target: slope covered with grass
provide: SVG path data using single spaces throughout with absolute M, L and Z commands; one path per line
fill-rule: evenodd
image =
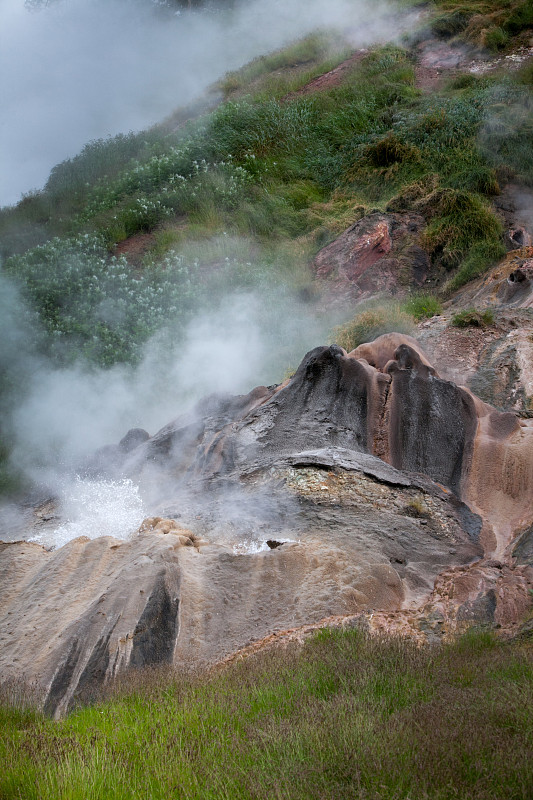
M 421 31 L 400 45 L 387 45 L 356 52 L 339 32 L 321 31 L 224 77 L 210 95 L 150 130 L 89 142 L 79 155 L 55 166 L 44 189 L 24 197 L 17 206 L 0 210 L 0 254 L 3 272 L 25 306 L 18 316 L 32 318 L 26 328 L 34 353 L 62 366 L 76 362 L 107 368 L 119 363 L 139 363 L 148 340 L 157 333 L 179 343 L 198 310 L 209 310 L 220 295 L 245 289 L 260 295 L 275 285 L 294 295 L 314 298 L 316 286 L 310 265 L 317 252 L 372 209 L 420 212 L 428 223 L 421 243 L 431 259 L 432 291 L 455 289 L 482 273 L 504 253 L 502 224 L 493 211 L 492 200 L 509 181 L 526 186 L 533 185 L 533 109 L 530 65 L 511 72 L 504 68 L 483 74 L 456 74 L 429 94 L 417 81 L 417 39 L 433 34 L 447 41 L 482 45 L 477 23 L 504 25 L 507 37 L 503 53 L 521 45 L 532 32 L 526 5 L 516 1 L 460 3 L 444 0 L 425 8 Z M 20 382 L 7 364 L 0 399 L 9 408 Z M 7 489 L 12 483 L 7 472 L 0 480 Z
M 529 70 L 457 75 L 436 92 L 424 93 L 415 80 L 415 52 L 409 39 L 404 46 L 382 46 L 354 57 L 352 47 L 336 32 L 320 32 L 226 76 L 215 89 L 223 96 L 215 110 L 212 100 L 175 116 L 149 131 L 89 143 L 79 155 L 55 167 L 44 190 L 25 197 L 18 206 L 0 211 L 0 238 L 5 272 L 19 284 L 23 295 L 37 311 L 52 339 L 61 337 L 61 358 L 87 357 L 103 365 L 136 358 L 143 343 L 162 323 L 182 326 L 191 307 L 190 298 L 210 296 L 209 277 L 217 270 L 217 288 L 251 283 L 266 272 L 300 288 L 313 281 L 307 266 L 316 251 L 364 213 L 374 208 L 399 210 L 410 207 L 424 214 L 429 223 L 424 241 L 440 283 L 455 289 L 482 272 L 503 254 L 502 228 L 491 207 L 491 199 L 508 180 L 533 185 L 533 112 Z M 437 3 L 423 25 L 436 36 L 484 44 L 480 31 L 498 23 L 506 33 L 508 46 L 519 44 L 531 28 L 527 2 L 459 2 L 449 0 Z M 71 290 L 71 258 L 97 277 L 109 272 L 99 296 L 87 301 L 87 288 Z M 119 289 L 126 284 L 152 295 L 166 296 L 169 285 L 171 301 L 160 307 L 151 303 L 154 314 L 131 325 L 140 304 Z M 339 78 L 307 92 L 314 79 L 341 65 Z M 100 311 L 118 292 L 122 312 L 114 317 Z M 132 240 L 141 252 L 127 264 Z
M 223 236 L 225 247 L 211 261 L 251 261 L 249 254 L 242 259 L 242 239 L 248 241 L 256 262 L 273 263 L 272 254 L 292 242 L 305 261 L 366 209 L 404 203 L 406 197 L 427 199 L 425 210 L 430 221 L 425 240 L 433 259 L 458 284 L 477 274 L 501 255 L 501 227 L 490 208 L 490 198 L 498 188 L 497 171 L 517 150 L 507 146 L 508 137 L 492 130 L 479 138 L 491 109 L 528 103 L 528 89 L 510 80 L 504 85 L 494 77 L 474 80 L 458 89 L 453 85 L 436 97 L 422 95 L 414 85 L 414 68 L 409 52 L 397 47 L 378 48 L 354 64 L 340 85 L 311 95 L 292 95 L 292 99 L 265 99 L 261 92 L 226 101 L 214 111 L 173 132 L 163 129 L 88 145 L 80 156 L 55 168 L 44 191 L 1 213 L 6 272 L 21 284 L 23 295 L 35 305 L 46 325 L 74 347 L 88 353 L 83 333 L 85 313 L 75 297 L 62 297 L 42 286 L 66 269 L 64 253 L 76 252 L 86 264 L 93 258 L 97 275 L 104 252 L 135 236 L 151 234 L 141 271 L 157 287 L 157 270 L 162 264 L 170 283 L 182 280 L 182 251 L 195 245 L 201 262 L 204 241 Z M 128 355 L 120 345 L 114 354 L 97 346 L 90 350 L 102 364 Z M 25 249 L 24 226 L 42 241 L 38 247 L 10 256 L 11 251 Z M 154 328 L 146 324 L 136 331 L 126 328 L 124 333 L 141 344 Z M 105 320 L 98 319 L 97 339 L 120 336 Z M 313 279 L 297 270 L 296 283 Z M 111 257 L 109 294 L 113 293 L 113 263 Z M 171 314 L 182 315 L 183 304 L 178 302 Z M 40 269 L 40 286 L 36 288 L 33 276 Z M 227 244 L 238 239 L 238 253 Z M 290 263 L 283 279 L 291 279 Z M 525 181 L 529 161 L 523 160 Z M 67 271 L 61 281 L 68 285 Z
M 207 678 L 185 679 L 161 673 L 140 673 L 112 699 L 78 711 L 57 724 L 33 712 L 2 710 L 0 798 L 51 798 L 77 800 L 138 798 L 200 800 L 352 798 L 374 800 L 412 799 L 527 800 L 533 790 L 532 687 L 533 671 L 532 648 L 526 644 L 499 644 L 489 633 L 471 633 L 454 644 L 431 650 L 400 640 L 372 640 L 357 631 L 322 632 L 304 646 L 266 652 Z

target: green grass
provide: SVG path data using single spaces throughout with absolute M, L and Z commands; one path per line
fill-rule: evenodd
M 346 42 L 330 33 L 318 33 L 253 63 L 230 76 L 241 88 L 227 91 L 232 99 L 173 132 L 164 127 L 89 143 L 79 155 L 55 167 L 44 190 L 27 196 L 17 207 L 0 211 L 0 250 L 7 268 L 41 316 L 46 331 L 59 331 L 66 348 L 106 364 L 132 358 L 132 351 L 156 329 L 151 321 L 139 330 L 114 325 L 95 316 L 98 306 L 63 297 L 41 301 L 57 276 L 44 256 L 45 241 L 98 235 L 109 249 L 97 273 L 113 272 L 115 246 L 137 234 L 152 233 L 153 243 L 140 271 L 163 269 L 167 253 L 189 251 L 195 243 L 225 236 L 253 241 L 256 256 L 266 264 L 265 254 L 305 242 L 309 257 L 371 208 L 422 213 L 429 222 L 423 240 L 432 261 L 432 285 L 455 289 L 481 274 L 503 255 L 502 228 L 490 207 L 491 199 L 508 179 L 533 184 L 533 104 L 527 67 L 513 78 L 457 76 L 439 92 L 426 97 L 415 86 L 414 64 L 409 52 L 397 46 L 376 47 L 344 74 L 342 84 L 308 96 L 284 97 L 281 82 L 304 81 L 306 70 L 325 71 L 331 61 L 346 56 Z M 450 2 L 436 4 L 453 28 L 468 23 L 461 35 L 467 35 L 473 20 L 482 15 L 497 16 L 503 8 L 492 2 Z M 526 19 L 519 3 L 504 4 L 511 19 Z M 86 347 L 91 327 L 105 344 Z M 165 309 L 154 304 L 153 320 L 167 320 Z M 183 275 L 185 295 L 190 291 L 190 275 Z M 300 260 L 293 283 L 301 283 Z M 201 249 L 193 260 L 203 269 Z
M 430 24 L 434 34 L 446 39 L 463 39 L 469 42 L 495 51 L 513 44 L 514 38 L 529 31 L 533 26 L 533 6 L 530 0 L 434 0 L 434 3 L 441 11 Z
M 422 239 L 433 259 L 449 270 L 462 266 L 464 271 L 469 257 L 477 256 L 480 264 L 478 275 L 491 261 L 496 261 L 504 252 L 501 240 L 503 229 L 502 225 L 481 197 L 468 191 L 449 189 L 437 190 L 423 200 L 423 207 L 430 221 Z M 471 278 L 476 274 L 474 265 L 470 268 Z
M 249 88 L 252 83 L 255 87 L 254 96 L 261 98 L 267 93 L 269 97 L 280 96 L 288 91 L 294 91 L 315 77 L 333 68 L 351 53 L 350 46 L 335 34 L 324 31 L 318 31 L 310 35 L 268 55 L 257 58 L 241 69 L 227 74 L 217 85 L 223 93 L 226 99 L 232 94 Z M 285 71 L 298 68 L 296 77 Z
M 479 327 L 483 328 L 492 325 L 494 322 L 494 313 L 490 308 L 482 311 L 472 308 L 461 311 L 455 314 L 452 319 L 452 325 L 455 327 L 465 328 L 470 327 Z
M 427 319 L 440 314 L 442 311 L 442 306 L 440 301 L 436 296 L 426 293 L 416 293 L 409 298 L 403 305 L 403 310 L 412 316 L 417 322 L 423 319 Z
M 27 710 L 2 709 L 0 795 L 3 800 L 52 797 L 56 800 L 160 799 L 229 800 L 353 798 L 359 800 L 474 800 L 529 799 L 533 787 L 532 718 L 533 652 L 530 644 L 500 644 L 490 633 L 472 632 L 456 643 L 439 648 L 421 648 L 406 640 L 372 640 L 355 630 L 344 633 L 323 631 L 304 646 L 271 651 L 234 665 L 222 673 L 188 680 L 165 672 L 140 673 L 107 701 L 79 710 L 58 724 Z
M 409 334 L 413 332 L 414 324 L 414 317 L 403 309 L 399 303 L 391 300 L 387 301 L 370 303 L 367 307 L 357 313 L 353 319 L 335 328 L 331 336 L 331 340 L 349 352 L 364 343 L 372 341 L 382 334 L 393 332 L 405 333 Z
M 510 37 L 506 30 L 496 25 L 495 27 L 491 28 L 485 33 L 484 40 L 486 47 L 490 50 L 495 52 L 504 49 L 509 43 Z
M 122 257 L 109 259 L 102 240 L 99 236 L 80 235 L 72 238 L 55 238 L 23 255 L 11 257 L 4 266 L 5 273 L 18 283 L 22 297 L 38 314 L 46 332 L 48 352 L 61 361 L 72 361 L 80 357 L 103 366 L 110 366 L 118 361 L 136 361 L 141 357 L 143 345 L 147 338 L 162 326 L 162 315 L 167 325 L 183 326 L 188 320 L 195 305 L 198 287 L 194 280 L 198 266 L 177 256 L 139 274 Z

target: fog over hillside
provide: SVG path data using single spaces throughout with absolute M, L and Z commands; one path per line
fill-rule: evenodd
M 88 140 L 150 126 L 180 105 L 190 101 L 221 75 L 322 25 L 344 27 L 357 46 L 396 36 L 400 27 L 386 1 L 354 0 L 255 0 L 239 3 L 227 11 L 203 10 L 161 13 L 161 4 L 145 0 L 58 0 L 32 11 L 23 0 L 0 0 L 0 74 L 3 118 L 0 127 L 0 205 L 15 204 L 25 192 L 42 187 L 53 165 L 76 154 Z

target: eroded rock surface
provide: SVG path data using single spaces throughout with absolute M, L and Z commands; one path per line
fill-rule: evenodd
M 339 300 L 362 299 L 381 294 L 390 293 L 395 294 L 409 286 L 422 286 L 430 270 L 430 261 L 427 253 L 420 245 L 419 236 L 426 224 L 422 215 L 414 213 L 390 213 L 374 212 L 362 218 L 317 254 L 313 263 L 315 274 L 325 287 L 331 298 Z
M 459 295 L 456 302 L 457 307 L 508 307 L 529 309 L 533 308 L 533 247 L 525 246 L 513 251 L 499 264 L 464 290 Z
M 127 435 L 118 447 L 100 454 L 90 469 L 129 476 L 140 483 L 152 513 L 130 541 L 78 539 L 53 552 L 26 541 L 0 545 L 0 579 L 3 603 L 0 619 L 0 669 L 3 675 L 23 675 L 40 683 L 46 710 L 57 715 L 93 696 L 97 687 L 121 670 L 166 662 L 182 668 L 213 663 L 282 631 L 319 624 L 323 619 L 362 620 L 370 629 L 402 631 L 431 641 L 469 624 L 490 624 L 515 629 L 529 607 L 533 574 L 529 543 L 533 520 L 533 423 L 486 405 L 466 389 L 442 378 L 415 340 L 399 334 L 389 334 L 348 354 L 337 345 L 312 349 L 291 379 L 276 387 L 259 387 L 244 397 L 211 397 L 148 439 L 142 431 Z

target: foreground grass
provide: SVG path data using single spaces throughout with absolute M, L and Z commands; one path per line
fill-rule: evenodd
M 379 799 L 530 798 L 533 792 L 533 649 L 529 643 L 499 644 L 487 633 L 473 634 L 441 649 L 419 649 L 405 640 L 372 641 L 355 631 L 343 633 L 323 632 L 303 648 L 264 653 L 206 680 L 185 680 L 160 673 L 139 674 L 134 683 L 105 702 L 78 711 L 58 724 L 27 711 L 2 710 L 0 798 L 133 798 L 299 798 L 372 798 Z

